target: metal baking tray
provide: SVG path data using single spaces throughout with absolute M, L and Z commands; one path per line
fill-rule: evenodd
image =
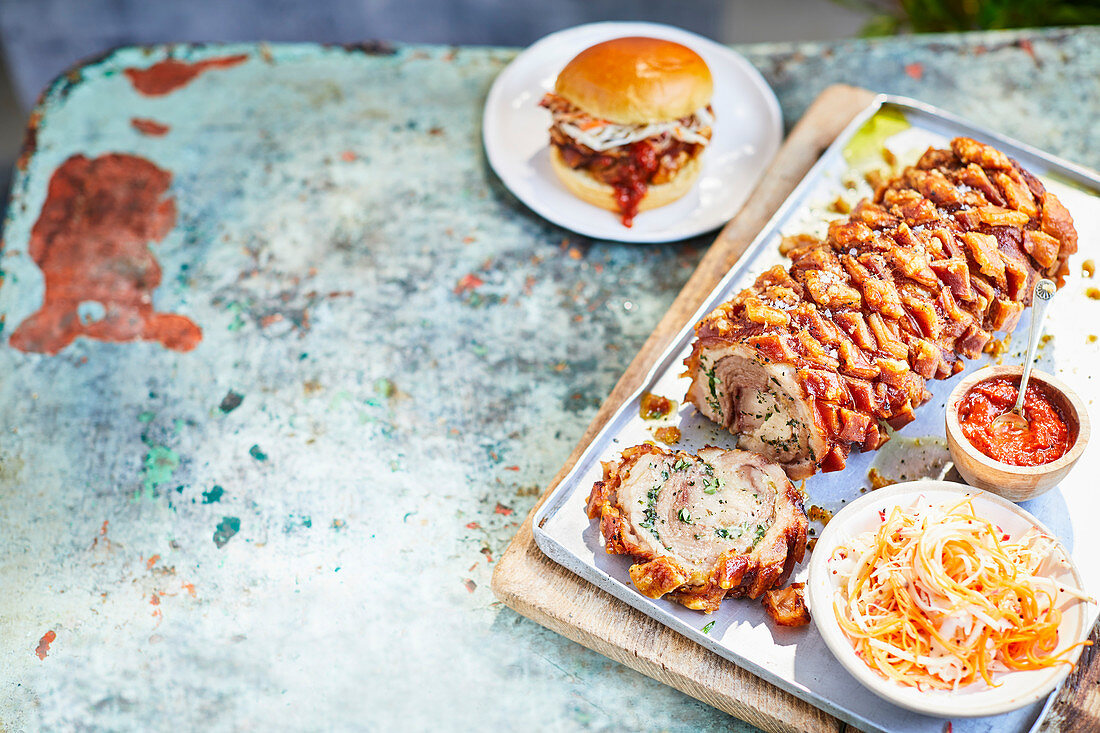
M 1092 281 L 1081 275 L 1081 261 L 1100 254 L 1100 175 L 911 99 L 881 95 L 843 131 L 817 162 L 650 370 L 643 384 L 610 419 L 534 517 L 534 536 L 545 555 L 645 614 L 725 658 L 839 718 L 867 731 L 941 733 L 945 721 L 892 706 L 865 689 L 837 663 L 812 624 L 797 630 L 775 627 L 756 600 L 727 600 L 715 614 L 706 615 L 663 600 L 654 601 L 638 593 L 629 578 L 630 557 L 605 554 L 597 524 L 585 517 L 585 501 L 593 482 L 601 478 L 601 461 L 611 460 L 621 449 L 653 439 L 654 428 L 675 424 L 683 433 L 677 448 L 694 452 L 708 444 L 733 448 L 736 439 L 681 403 L 665 421 L 642 420 L 638 408 L 644 391 L 681 401 L 689 381 L 680 375 L 692 340 L 694 322 L 753 281 L 760 272 L 784 260 L 777 249 L 782 236 L 801 232 L 824 233 L 828 204 L 841 196 L 852 202 L 871 192 L 854 160 L 872 147 L 883 165 L 883 146 L 897 157 L 899 166 L 911 163 L 930 145 L 942 146 L 961 134 L 991 144 L 1020 162 L 1060 198 L 1074 217 L 1079 236 L 1079 253 L 1070 259 L 1072 274 L 1049 308 L 1045 332 L 1053 336 L 1040 352 L 1038 367 L 1066 381 L 1090 406 L 1100 393 L 1100 344 L 1093 334 L 1100 333 L 1100 303 L 1085 294 Z M 852 454 L 844 471 L 816 475 L 806 481 L 807 503 L 834 511 L 868 490 L 871 467 L 896 480 L 941 476 L 945 472 L 944 406 L 958 375 L 949 380 L 927 382 L 933 398 L 916 411 L 916 418 L 878 452 Z M 1074 557 L 1089 593 L 1100 595 L 1100 535 L 1090 527 L 1100 510 L 1100 494 L 1094 491 L 1095 477 L 1100 471 L 1100 451 L 1093 447 L 1059 487 L 1022 505 L 1055 531 Z M 956 731 L 1027 731 L 1037 724 L 1051 698 L 1000 716 L 953 721 Z M 1000 361 L 1020 361 L 1031 315 L 1028 308 Z M 984 355 L 969 363 L 963 375 L 996 359 Z M 802 562 L 792 579 L 804 582 L 809 562 Z

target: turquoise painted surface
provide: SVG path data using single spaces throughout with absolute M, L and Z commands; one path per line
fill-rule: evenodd
M 4 234 L 0 304 L 4 339 L 43 303 L 43 275 L 26 250 L 52 175 L 69 156 L 127 152 L 169 171 L 178 216 L 168 236 L 150 245 L 163 273 L 152 299 L 156 311 L 183 315 L 202 328 L 202 340 L 192 352 L 171 351 L 154 342 L 113 343 L 80 339 L 53 357 L 0 346 L 0 664 L 9 683 L 0 688 L 0 724 L 12 729 L 192 727 L 345 727 L 717 730 L 740 723 L 568 641 L 500 607 L 487 587 L 493 563 L 693 268 L 709 238 L 674 245 L 634 246 L 589 241 L 548 224 L 523 209 L 487 170 L 480 144 L 480 107 L 493 78 L 514 54 L 513 50 L 404 47 L 389 55 L 315 46 L 126 48 L 84 67 L 53 86 L 42 102 L 35 149 L 17 178 Z M 789 125 L 826 84 L 840 80 L 922 98 L 1086 165 L 1099 165 L 1100 30 L 741 48 L 777 89 Z M 122 71 L 174 57 L 194 61 L 240 53 L 249 59 L 230 68 L 208 70 L 170 95 L 142 96 Z M 162 137 L 138 132 L 131 118 L 154 120 L 170 128 Z

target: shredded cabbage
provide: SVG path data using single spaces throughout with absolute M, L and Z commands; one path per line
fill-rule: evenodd
M 564 133 L 581 144 L 595 151 L 601 152 L 653 137 L 667 135 L 684 142 L 706 146 L 710 140 L 710 130 L 716 120 L 709 107 L 701 108 L 687 118 L 665 122 L 646 124 L 618 124 L 594 118 L 576 108 L 567 108 L 564 104 L 552 109 L 555 122 Z
M 955 689 L 981 680 L 994 687 L 993 673 L 1072 664 L 1066 657 L 1077 644 L 1056 653 L 1061 609 L 1075 602 L 1096 602 L 1081 590 L 1054 581 L 1048 574 L 1053 565 L 1066 562 L 1064 552 L 1055 539 L 1033 528 L 1015 540 L 976 514 L 970 498 L 954 505 L 931 506 L 920 500 L 910 508 L 895 507 L 877 530 L 866 532 L 837 547 L 827 564 L 839 582 L 833 608 L 841 628 L 865 663 L 889 679 L 921 689 Z

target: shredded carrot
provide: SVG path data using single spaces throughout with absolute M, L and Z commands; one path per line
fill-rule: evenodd
M 591 130 L 611 124 L 608 121 L 596 118 L 589 118 L 577 126 L 582 130 Z
M 923 689 L 954 689 L 980 681 L 994 687 L 996 672 L 1039 669 L 1071 663 L 1067 657 L 1081 642 L 1058 651 L 1058 629 L 1066 604 L 1094 601 L 1078 589 L 1057 583 L 1041 570 L 1047 562 L 1065 562 L 1064 552 L 1055 539 L 1033 528 L 1014 541 L 1000 528 L 977 516 L 970 498 L 959 503 L 934 506 L 922 501 L 912 507 L 894 507 L 876 531 L 867 532 L 836 548 L 828 564 L 840 580 L 833 607 L 841 629 L 853 643 L 857 656 L 888 679 Z

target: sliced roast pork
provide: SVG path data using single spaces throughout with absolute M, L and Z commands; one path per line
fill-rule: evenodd
M 783 585 L 804 555 L 808 525 L 800 496 L 780 467 L 751 452 L 707 447 L 696 456 L 647 444 L 625 449 L 619 461 L 605 463 L 603 480 L 595 483 L 587 504 L 588 517 L 599 520 L 608 554 L 632 554 L 637 561 L 630 569 L 631 580 L 643 594 L 652 598 L 668 597 L 692 609 L 713 613 L 725 596 L 756 598 L 765 591 Z
M 944 379 L 963 370 L 962 358 L 976 359 L 996 331 L 1011 331 L 1030 302 L 1035 281 L 1046 276 L 1061 286 L 1068 271 L 1067 258 L 1077 250 L 1077 235 L 1069 213 L 1041 182 L 999 151 L 967 138 L 956 138 L 948 150 L 929 149 L 919 161 L 879 187 L 873 200 L 863 200 L 848 217 L 831 222 L 824 241 L 802 235 L 789 248 L 790 267 L 775 266 L 700 321 L 687 366 L 692 381 L 686 397 L 702 414 L 740 437 L 738 445 L 781 464 L 792 479 L 804 478 L 816 472 L 841 470 L 851 449 L 876 450 L 886 439 L 886 426 L 899 429 L 913 419 L 915 409 L 931 397 L 924 380 Z

